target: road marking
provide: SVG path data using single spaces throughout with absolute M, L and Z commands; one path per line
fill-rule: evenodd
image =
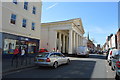
M 108 71 L 107 70 L 107 72 L 108 72 Z

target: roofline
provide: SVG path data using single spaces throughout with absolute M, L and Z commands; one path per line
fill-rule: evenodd
M 81 25 L 83 34 L 85 33 L 82 22 L 81 18 L 73 18 L 75 19 L 71 19 L 62 21 L 51 22 L 45 23 L 40 24 L 43 26 L 50 25 L 57 25 L 59 23 L 60 24 L 64 24 L 73 23 L 74 25 L 74 20 L 79 20 Z
M 74 22 L 72 21 L 77 19 L 82 20 L 79 18 L 73 18 L 75 19 L 71 19 L 62 21 L 51 22 L 41 23 L 44 24 L 52 24 L 59 23 L 70 22 Z

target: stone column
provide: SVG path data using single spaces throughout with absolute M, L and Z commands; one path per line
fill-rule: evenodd
M 73 30 L 69 30 L 69 50 L 68 54 L 73 54 L 72 51 L 72 46 L 73 42 L 72 44 L 73 38 L 72 39 L 73 35 Z
M 76 48 L 78 48 L 79 43 L 78 42 L 79 38 L 78 40 L 78 34 L 76 34 Z
M 76 33 L 74 31 L 74 43 L 73 41 L 74 45 L 73 48 L 73 52 L 75 52 L 76 44 Z
M 82 46 L 81 35 L 80 37 L 80 46 Z
M 78 36 L 79 40 L 79 43 L 78 43 L 80 47 L 80 36 Z
M 65 39 L 65 35 L 63 35 L 63 50 L 62 50 L 64 54 L 65 52 L 65 43 L 66 43 Z
M 81 37 L 81 44 L 83 47 L 83 37 Z
M 79 33 L 78 35 L 78 47 L 79 45 Z
M 68 54 L 68 52 L 69 46 L 68 48 L 69 44 L 68 46 L 69 42 L 68 40 L 69 40 L 67 35 L 66 40 L 66 50 Z
M 61 45 L 62 47 L 61 38 L 61 33 L 59 33 L 59 50 L 61 53 Z

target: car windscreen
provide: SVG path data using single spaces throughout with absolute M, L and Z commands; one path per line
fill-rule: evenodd
M 115 55 L 120 55 L 120 50 L 119 50 L 115 52 Z
M 43 58 L 48 57 L 49 53 L 40 53 L 36 56 L 39 57 Z

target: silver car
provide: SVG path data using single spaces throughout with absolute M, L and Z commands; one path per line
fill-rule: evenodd
M 64 56 L 62 53 L 54 52 L 45 52 L 43 53 L 39 53 L 35 58 L 35 64 L 38 66 L 53 66 L 51 67 L 56 68 L 60 65 L 63 64 L 67 64 L 71 61 L 70 60 L 69 58 Z

